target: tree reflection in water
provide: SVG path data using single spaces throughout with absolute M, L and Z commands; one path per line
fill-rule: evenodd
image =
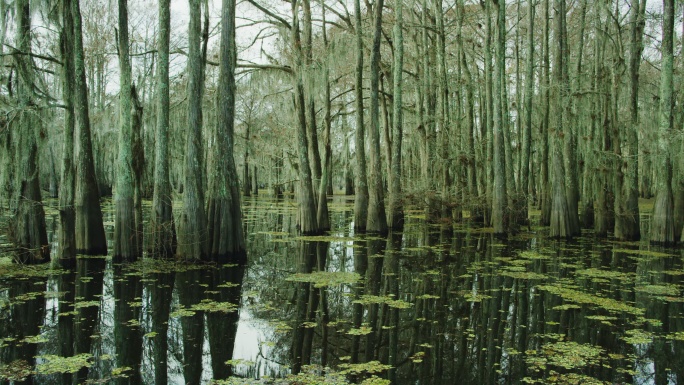
M 648 248 L 644 245 L 611 243 L 583 237 L 572 243 L 548 240 L 540 229 L 505 241 L 492 238 L 487 230 L 425 224 L 419 212 L 407 211 L 405 231 L 382 237 L 353 233 L 351 204 L 337 199 L 331 202 L 333 231 L 321 237 L 297 237 L 295 207 L 290 201 L 261 197 L 244 202 L 249 257 L 247 266 L 186 265 L 172 261 L 145 261 L 131 265 L 113 265 L 103 258 L 79 258 L 74 271 L 26 270 L 15 265 L 0 266 L 0 330 L 2 334 L 0 375 L 6 381 L 18 362 L 41 373 L 26 378 L 27 383 L 82 383 L 86 381 L 118 383 L 207 383 L 211 378 L 281 376 L 300 371 L 321 374 L 344 371 L 347 380 L 361 381 L 373 375 L 390 378 L 397 384 L 433 384 L 596 383 L 664 384 L 684 381 L 682 301 L 682 263 L 681 250 Z M 87 353 L 85 363 L 62 373 L 44 374 L 48 356 L 72 357 Z

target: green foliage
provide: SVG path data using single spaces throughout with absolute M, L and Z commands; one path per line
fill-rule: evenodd
M 39 374 L 75 373 L 83 367 L 90 367 L 92 364 L 92 355 L 88 353 L 84 353 L 71 357 L 62 357 L 54 355 L 45 355 L 36 357 L 39 361 L 43 360 L 46 362 L 39 363 L 36 367 L 36 372 Z
M 308 274 L 300 273 L 293 274 L 286 279 L 287 281 L 298 282 L 305 282 L 312 283 L 317 288 L 336 286 L 343 284 L 354 284 L 360 281 L 361 277 L 358 273 L 350 272 L 339 272 L 317 271 Z

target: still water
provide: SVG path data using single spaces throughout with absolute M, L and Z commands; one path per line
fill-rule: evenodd
M 295 201 L 259 197 L 243 202 L 248 249 L 248 265 L 205 266 L 145 260 L 128 266 L 112 265 L 110 258 L 80 258 L 74 271 L 0 264 L 0 382 L 25 379 L 27 383 L 143 383 L 201 384 L 234 376 L 249 384 L 302 371 L 298 384 L 362 382 L 379 384 L 389 377 L 397 384 L 504 384 L 530 383 L 583 384 L 684 384 L 684 334 L 682 280 L 684 273 L 681 250 L 651 248 L 645 243 L 622 243 L 592 239 L 591 232 L 571 243 L 548 240 L 543 229 L 534 229 L 503 242 L 485 230 L 425 224 L 420 211 L 408 212 L 405 232 L 385 238 L 353 234 L 353 203 L 337 196 L 330 205 L 334 230 L 323 237 L 297 237 Z

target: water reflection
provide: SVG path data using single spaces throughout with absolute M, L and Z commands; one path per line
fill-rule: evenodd
M 79 258 L 73 271 L 51 271 L 30 275 L 3 273 L 0 282 L 0 331 L 3 339 L 0 354 L 3 364 L 25 362 L 24 366 L 41 372 L 25 379 L 31 383 L 78 383 L 91 382 L 159 384 L 174 383 L 201 384 L 235 375 L 243 377 L 284 376 L 314 367 L 317 375 L 343 370 L 347 379 L 360 381 L 374 375 L 390 378 L 396 384 L 626 383 L 643 384 L 668 384 L 684 381 L 684 322 L 682 318 L 682 252 L 582 238 L 574 243 L 550 241 L 540 231 L 503 242 L 494 238 L 485 230 L 426 225 L 420 212 L 407 212 L 406 231 L 381 238 L 353 233 L 351 204 L 337 199 L 330 203 L 334 231 L 323 237 L 296 237 L 294 202 L 264 198 L 246 200 L 245 212 L 249 261 L 247 266 L 182 265 L 171 261 L 145 261 L 132 265 L 112 265 L 107 259 Z M 48 355 L 70 357 L 88 353 L 87 361 L 73 373 L 43 374 Z M 6 381 L 10 366 L 0 369 Z

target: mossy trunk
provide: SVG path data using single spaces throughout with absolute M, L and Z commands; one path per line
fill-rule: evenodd
M 356 57 L 355 80 L 355 105 L 356 109 L 355 116 L 356 120 L 355 135 L 355 156 L 356 164 L 354 188 L 355 192 L 354 219 L 354 228 L 356 232 L 364 232 L 366 229 L 366 225 L 368 213 L 368 202 L 369 198 L 365 149 L 365 128 L 364 115 L 363 92 L 363 56 L 364 54 L 360 0 L 354 0 L 354 7 L 356 36 Z
M 200 48 L 201 38 L 200 40 L 201 23 L 200 0 L 189 0 L 190 13 L 188 39 L 189 44 L 187 70 L 189 74 L 188 85 L 188 109 L 186 133 L 186 142 L 184 178 L 183 208 L 178 225 L 178 244 L 177 253 L 180 258 L 188 260 L 206 259 L 207 255 L 207 235 L 206 231 L 207 219 L 204 204 L 204 192 L 202 175 L 204 175 L 202 152 L 202 108 L 201 104 L 203 79 L 202 70 L 202 58 Z
M 370 168 L 368 185 L 369 191 L 368 216 L 366 222 L 366 231 L 384 234 L 388 231 L 384 200 L 384 190 L 381 172 L 379 104 L 380 50 L 380 46 L 382 31 L 382 24 L 383 0 L 378 0 L 374 7 L 374 27 L 373 44 L 371 52 L 370 75 L 370 109 L 371 121 L 369 129 L 370 151 L 370 162 L 375 166 Z
M 244 262 L 246 258 L 245 240 L 243 232 L 239 185 L 233 153 L 234 143 L 235 87 L 235 68 L 237 61 L 237 53 L 235 43 L 235 0 L 223 0 L 221 18 L 221 28 L 220 58 L 217 105 L 217 125 L 214 131 L 213 162 L 213 170 L 210 175 L 207 212 L 208 218 L 208 234 L 209 256 L 211 260 L 220 263 L 233 263 Z
M 292 42 L 296 57 L 294 82 L 295 98 L 295 108 L 297 116 L 297 147 L 299 162 L 299 187 L 298 192 L 299 214 L 299 229 L 302 234 L 317 234 L 320 232 L 317 221 L 317 207 L 313 189 L 313 182 L 311 172 L 309 149 L 308 145 L 309 139 L 307 132 L 306 108 L 303 73 L 305 69 L 303 61 L 304 52 L 301 49 L 302 42 L 300 36 L 298 10 L 298 1 L 292 2 L 293 22 L 292 29 L 293 37 Z
M 507 183 L 513 182 L 507 179 L 507 159 L 505 155 L 505 138 L 504 119 L 508 118 L 504 116 L 502 106 L 504 102 L 503 97 L 505 62 L 505 5 L 502 0 L 494 1 L 497 13 L 497 43 L 495 49 L 495 56 L 494 75 L 492 80 L 493 108 L 493 116 L 492 137 L 494 142 L 493 165 L 494 179 L 492 193 L 492 226 L 496 235 L 507 235 L 510 218 L 507 208 L 508 204 L 508 192 Z M 488 8 L 490 13 L 492 8 Z
M 567 37 L 565 19 L 565 0 L 555 0 L 554 4 L 555 14 L 554 38 L 556 46 L 553 71 L 554 71 L 554 80 L 556 85 L 554 99 L 554 130 L 552 150 L 553 168 L 552 193 L 551 197 L 550 236 L 554 238 L 571 238 L 579 234 L 579 220 L 576 202 L 572 205 L 573 195 L 568 190 L 572 188 L 568 181 L 567 173 L 570 171 L 566 168 L 568 156 L 568 152 L 571 148 L 567 142 L 572 140 L 566 120 L 568 95 L 567 58 Z
M 630 123 L 625 126 L 625 144 L 622 151 L 622 162 L 619 175 L 621 184 L 621 199 L 617 206 L 616 214 L 615 237 L 620 240 L 635 241 L 640 239 L 641 235 L 638 201 L 639 188 L 638 171 L 639 166 L 638 157 L 639 144 L 638 140 L 639 120 L 638 98 L 639 90 L 639 71 L 643 49 L 643 36 L 645 24 L 645 12 L 646 4 L 645 0 L 634 0 L 630 13 L 630 22 L 631 26 L 630 33 L 629 76 L 629 101 Z
M 660 113 L 657 137 L 658 153 L 658 179 L 656 189 L 656 196 L 651 224 L 650 242 L 656 244 L 671 245 L 676 244 L 672 185 L 672 177 L 673 173 L 669 142 L 673 129 L 673 51 L 674 45 L 673 41 L 674 29 L 674 0 L 663 0 L 664 13 L 663 18 L 662 58 L 661 71 L 660 96 Z
M 31 264 L 48 262 L 50 254 L 39 180 L 38 155 L 38 148 L 36 138 L 42 128 L 38 113 L 33 107 L 34 103 L 34 71 L 32 62 L 28 55 L 15 55 L 15 63 L 18 76 L 17 94 L 18 102 L 18 112 L 17 116 L 10 125 L 14 131 L 18 132 L 15 160 L 17 184 L 14 190 L 16 197 L 17 206 L 12 223 L 10 238 L 18 249 L 15 260 L 21 263 Z M 16 33 L 16 44 L 18 49 L 23 52 L 30 52 L 31 48 L 30 33 L 31 32 L 29 0 L 20 0 L 15 3 L 17 24 Z
M 107 255 L 107 247 L 100 201 L 100 195 L 96 178 L 92 146 L 89 111 L 88 93 L 85 70 L 85 59 L 83 45 L 82 21 L 79 2 L 71 0 L 71 10 L 74 26 L 74 38 L 73 55 L 75 78 L 74 108 L 75 112 L 75 136 L 77 140 L 75 148 L 75 167 L 76 183 L 74 200 L 76 252 L 81 254 L 92 255 Z
M 176 252 L 176 236 L 172 205 L 173 199 L 169 175 L 169 161 L 168 154 L 170 115 L 169 82 L 169 53 L 170 31 L 170 0 L 160 0 L 159 5 L 159 35 L 157 44 L 158 48 L 157 81 L 157 116 L 155 138 L 155 155 L 154 186 L 150 232 L 150 253 L 153 257 L 164 258 L 171 258 Z
M 58 240 L 59 246 L 57 253 L 60 266 L 67 269 L 75 266 L 76 250 L 75 227 L 74 195 L 75 181 L 73 157 L 74 157 L 74 131 L 75 123 L 73 99 L 74 95 L 73 35 L 73 19 L 71 13 L 71 0 L 63 0 L 61 4 L 62 20 L 62 30 L 60 36 L 60 53 L 63 61 L 62 72 L 62 91 L 63 99 L 66 105 L 64 119 L 63 146 L 59 198 L 59 209 L 60 227 Z
M 133 109 L 132 95 L 135 91 L 132 82 L 132 72 L 129 54 L 128 21 L 128 7 L 127 0 L 118 0 L 119 29 L 118 33 L 119 53 L 120 80 L 119 103 L 119 128 L 118 153 L 115 204 L 115 222 L 113 262 L 132 262 L 142 256 L 142 244 L 136 221 L 135 203 L 136 187 L 135 167 L 134 162 L 138 161 L 133 157 L 132 107 Z
M 403 33 L 403 23 L 402 4 L 401 0 L 395 0 L 394 9 L 395 7 L 394 40 L 394 46 L 395 50 L 394 54 L 393 77 L 393 94 L 394 98 L 393 103 L 393 132 L 390 173 L 391 177 L 390 180 L 388 212 L 388 225 L 390 229 L 401 230 L 404 224 L 404 213 L 401 184 L 402 182 L 402 151 L 403 129 L 403 85 L 402 80 L 404 48 Z

